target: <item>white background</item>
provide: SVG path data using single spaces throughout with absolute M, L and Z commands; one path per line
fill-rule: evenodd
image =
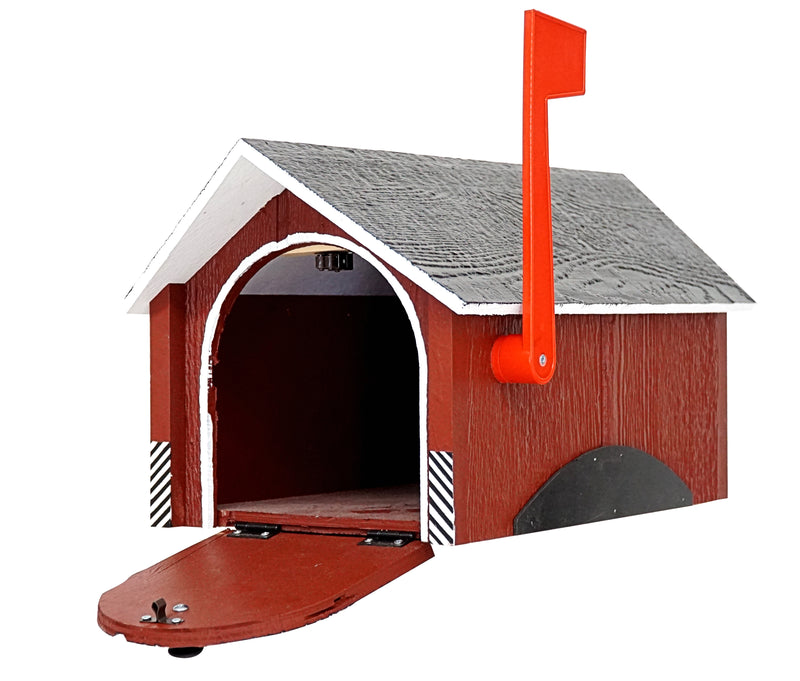
M 0 667 L 27 679 L 74 670 L 84 678 L 283 678 L 725 678 L 797 678 L 798 386 L 796 325 L 798 137 L 796 30 L 786 2 L 697 2 L 568 1 L 457 3 L 429 2 L 21 3 L 0 10 L 0 102 L 3 408 L 2 506 L 6 539 L 2 551 L 3 632 Z M 440 551 L 438 557 L 330 619 L 284 635 L 210 648 L 189 662 L 103 634 L 94 623 L 98 596 L 133 573 L 208 534 L 202 530 L 147 530 L 148 368 L 147 318 L 126 315 L 121 299 L 237 138 L 245 136 L 510 161 L 521 159 L 522 11 L 534 7 L 588 29 L 587 95 L 550 104 L 552 165 L 624 172 L 758 301 L 756 310 L 729 315 L 729 500 L 688 509 Z

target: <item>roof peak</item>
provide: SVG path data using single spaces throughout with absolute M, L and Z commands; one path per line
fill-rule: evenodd
M 293 141 L 252 138 L 247 137 L 240 140 L 262 153 L 266 152 L 268 148 L 278 145 L 288 148 L 293 147 L 299 149 L 304 148 L 333 151 L 342 151 L 367 154 L 394 155 L 412 158 L 459 162 L 468 162 L 504 166 L 521 169 L 521 162 L 486 159 L 470 156 L 460 156 L 415 152 L 404 150 L 364 147 L 357 147 Z M 550 166 L 551 171 L 560 171 L 591 174 L 620 176 L 625 177 L 623 173 L 612 171 L 584 169 L 574 169 L 557 166 Z

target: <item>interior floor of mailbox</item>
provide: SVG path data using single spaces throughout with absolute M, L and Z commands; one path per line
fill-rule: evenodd
M 236 502 L 218 506 L 218 524 L 230 525 L 236 522 L 255 522 L 334 531 L 339 530 L 361 533 L 370 530 L 388 530 L 420 533 L 420 505 L 419 488 L 416 484 L 392 487 L 341 491 L 322 494 L 306 495 L 264 500 Z

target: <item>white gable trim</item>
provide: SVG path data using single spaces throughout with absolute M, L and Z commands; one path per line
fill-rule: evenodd
M 462 314 L 467 313 L 467 304 L 365 230 L 241 139 L 233 148 L 148 266 L 138 282 L 125 297 L 131 313 L 147 313 L 150 301 L 169 283 L 185 283 L 259 210 L 285 188 L 327 218 L 360 243 L 455 312 Z
M 241 142 L 230 152 L 153 258 L 139 279 L 125 297 L 131 313 L 148 313 L 150 301 L 169 283 L 185 283 L 207 262 L 271 199 L 285 188 L 254 166 L 250 160 L 237 151 Z

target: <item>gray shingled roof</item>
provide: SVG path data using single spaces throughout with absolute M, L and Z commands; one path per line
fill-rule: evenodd
M 519 303 L 521 299 L 521 165 L 380 151 L 248 139 L 244 141 L 314 193 L 466 303 Z M 753 300 L 715 263 L 623 175 L 553 168 L 551 172 L 556 304 L 712 304 L 749 303 Z

